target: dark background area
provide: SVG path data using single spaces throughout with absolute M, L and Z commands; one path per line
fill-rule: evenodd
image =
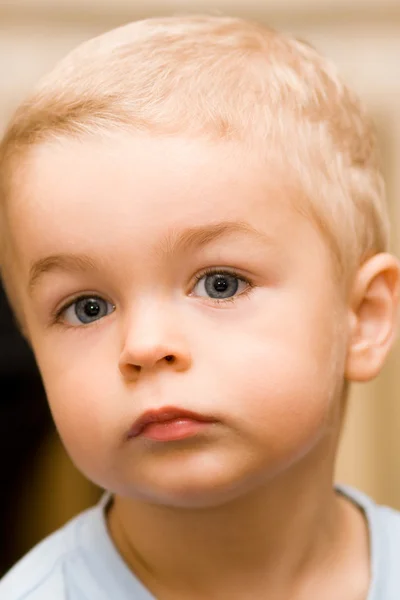
M 27 344 L 18 331 L 15 324 L 2 287 L 0 285 L 0 404 L 1 408 L 0 421 L 0 454 L 2 458 L 2 484 L 0 490 L 0 577 L 28 548 L 23 546 L 18 533 L 18 517 L 14 507 L 20 503 L 21 493 L 28 493 L 23 483 L 35 464 L 38 450 L 43 440 L 53 428 L 49 410 L 47 406 L 43 385 L 32 354 Z

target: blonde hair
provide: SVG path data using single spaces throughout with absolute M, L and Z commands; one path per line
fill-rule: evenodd
M 114 128 L 136 131 L 149 131 L 159 135 L 185 134 L 206 137 L 212 140 L 233 140 L 245 144 L 249 152 L 265 153 L 265 160 L 279 160 L 289 177 L 301 185 L 302 209 L 313 218 L 329 240 L 342 276 L 347 277 L 366 257 L 387 249 L 389 230 L 384 188 L 373 129 L 358 99 L 341 81 L 331 63 L 323 58 L 308 44 L 259 24 L 236 18 L 209 16 L 186 16 L 142 20 L 129 24 L 86 42 L 69 54 L 37 87 L 29 98 L 17 109 L 0 146 L 0 200 L 3 205 L 12 190 L 12 174 L 23 151 L 35 145 L 58 136 L 81 136 L 109 131 Z M 5 252 L 3 247 L 0 258 L 3 269 Z

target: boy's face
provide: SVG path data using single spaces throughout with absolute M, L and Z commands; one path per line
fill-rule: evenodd
M 40 367 L 56 424 L 73 461 L 90 479 L 117 493 L 180 506 L 213 504 L 241 494 L 280 473 L 315 450 L 331 432 L 336 416 L 335 387 L 343 376 L 345 345 L 337 331 L 346 313 L 334 280 L 331 253 L 317 229 L 296 208 L 296 196 L 283 175 L 242 152 L 238 146 L 182 139 L 119 135 L 105 139 L 66 140 L 34 148 L 23 172 L 23 182 L 9 208 L 9 224 L 15 251 L 15 276 L 29 335 Z M 145 433 L 129 438 L 132 425 L 144 412 L 165 407 L 189 410 L 216 421 L 196 428 L 184 439 L 160 441 Z M 53 314 L 70 304 L 56 323 Z

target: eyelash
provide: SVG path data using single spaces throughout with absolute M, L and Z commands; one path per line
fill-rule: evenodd
M 64 327 L 70 327 L 74 329 L 77 329 L 81 327 L 76 327 L 68 324 L 63 321 L 63 315 L 67 310 L 69 308 L 78 302 L 82 300 L 93 298 L 97 298 L 100 296 L 94 293 L 92 294 L 83 294 L 75 297 L 70 300 L 59 308 L 54 311 L 51 315 L 51 320 L 50 325 L 61 325 Z M 95 323 L 93 321 L 92 325 Z
M 217 273 L 228 274 L 247 284 L 247 287 L 239 294 L 223 299 L 209 299 L 214 304 L 222 304 L 233 303 L 240 297 L 247 297 L 254 285 L 249 279 L 236 271 L 227 268 L 223 269 L 214 268 L 212 269 L 207 269 L 198 273 L 194 279 L 194 283 L 191 288 L 194 288 L 200 280 L 207 276 L 211 276 Z M 51 324 L 54 325 L 61 324 L 68 327 L 68 324 L 64 324 L 62 317 L 66 310 L 79 301 L 95 297 L 99 295 L 92 293 L 94 294 L 85 294 L 77 296 L 60 307 L 51 315 Z M 75 329 L 80 327 L 69 326 Z M 97 322 L 95 321 L 89 325 L 92 325 Z
M 228 274 L 247 284 L 247 288 L 239 294 L 226 298 L 222 299 L 210 298 L 211 304 L 223 304 L 232 303 L 238 300 L 238 298 L 247 296 L 250 292 L 254 285 L 248 278 L 239 273 L 233 269 L 225 268 L 209 268 L 211 269 L 206 269 L 198 273 L 195 277 L 194 285 L 191 287 L 194 288 L 199 281 L 205 277 L 214 275 L 215 273 L 222 274 Z

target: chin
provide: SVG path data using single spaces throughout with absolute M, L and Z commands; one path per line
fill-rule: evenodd
M 234 501 L 246 492 L 234 488 L 224 489 L 215 487 L 210 489 L 205 489 L 202 487 L 191 486 L 189 490 L 186 486 L 185 489 L 173 490 L 159 489 L 136 491 L 136 496 L 141 500 L 156 505 L 174 508 L 187 509 L 202 509 L 215 508 Z
M 261 485 L 264 478 L 260 477 L 260 473 L 255 474 L 221 471 L 218 475 L 209 473 L 198 473 L 182 474 L 169 477 L 164 475 L 161 480 L 157 478 L 132 487 L 123 494 L 149 503 L 173 508 L 190 509 L 200 509 L 215 508 L 234 501 L 245 496 Z

